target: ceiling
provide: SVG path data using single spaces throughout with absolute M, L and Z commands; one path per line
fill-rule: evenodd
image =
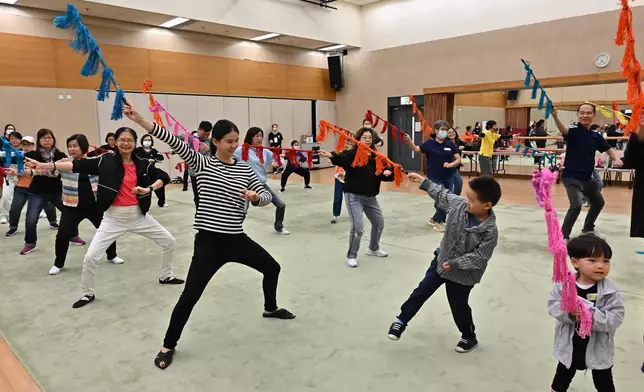
M 94 17 L 153 26 L 157 26 L 175 17 L 167 15 L 142 11 L 138 10 L 77 0 L 73 2 L 81 14 Z M 177 30 L 197 32 L 246 40 L 270 33 L 269 31 L 262 31 L 227 25 L 193 20 L 171 29 Z M 275 38 L 262 41 L 261 42 L 288 46 L 311 50 L 315 50 L 337 44 L 333 43 L 286 35 L 281 35 Z M 64 10 L 69 0 L 20 0 L 14 5 L 60 12 Z M 369 0 L 352 0 L 357 3 L 364 2 L 369 2 Z

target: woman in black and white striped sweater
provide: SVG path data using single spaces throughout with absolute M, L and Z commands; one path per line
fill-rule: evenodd
M 195 237 L 194 252 L 184 290 L 173 311 L 162 349 L 155 358 L 155 365 L 163 370 L 171 364 L 176 345 L 194 307 L 214 274 L 227 262 L 237 262 L 250 267 L 263 274 L 264 309 L 263 318 L 294 319 L 294 315 L 288 311 L 277 307 L 276 295 L 280 265 L 269 253 L 245 234 L 243 228 L 246 206 L 249 202 L 255 206 L 265 206 L 271 203 L 271 195 L 259 181 L 250 166 L 234 159 L 233 155 L 239 144 L 239 131 L 235 124 L 227 120 L 219 120 L 213 127 L 211 143 L 211 156 L 200 155 L 168 131 L 145 119 L 129 105 L 124 106 L 124 115 L 170 146 L 195 172 L 199 196 L 194 226 L 198 232 Z

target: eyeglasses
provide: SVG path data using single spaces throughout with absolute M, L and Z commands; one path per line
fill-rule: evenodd
M 40 140 L 53 140 L 53 139 L 50 135 L 47 135 L 42 137 L 41 136 Z
M 117 142 L 121 144 L 133 144 L 135 143 L 134 139 L 118 139 Z

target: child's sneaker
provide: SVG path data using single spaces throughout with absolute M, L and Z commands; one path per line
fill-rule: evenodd
M 477 347 L 478 346 L 478 342 L 476 338 L 471 338 L 473 339 L 461 339 L 459 343 L 457 345 L 455 349 L 456 352 L 461 353 L 467 353 L 471 351 Z
M 78 246 L 82 246 L 86 245 L 86 242 L 79 237 L 78 236 L 71 239 L 69 240 L 70 244 Z
M 401 323 L 397 321 L 396 320 L 390 327 L 388 334 L 388 338 L 392 340 L 397 341 L 401 338 L 402 333 L 406 330 L 406 326 Z
M 332 224 L 336 224 L 337 222 L 337 218 L 339 217 L 333 216 L 332 220 L 331 221 Z
M 444 223 L 435 223 L 434 226 L 435 231 L 439 232 L 440 233 L 444 233 L 445 231 L 445 227 Z
M 436 223 L 433 219 L 430 219 L 428 224 L 433 227 L 437 224 Z
M 17 232 L 17 228 L 10 228 L 9 231 L 7 231 L 6 235 L 7 237 L 15 235 Z

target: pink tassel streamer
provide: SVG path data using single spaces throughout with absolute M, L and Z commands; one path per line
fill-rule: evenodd
M 557 177 L 557 173 L 547 169 L 533 172 L 532 183 L 538 205 L 545 210 L 545 217 L 548 235 L 548 249 L 553 255 L 553 282 L 562 284 L 562 293 L 561 310 L 570 313 L 574 313 L 577 309 L 581 308 L 581 316 L 578 318 L 579 324 L 577 331 L 578 335 L 584 338 L 590 335 L 593 323 L 592 314 L 588 308 L 577 295 L 576 282 L 576 275 L 568 268 L 567 259 L 567 247 L 561 231 L 558 216 L 552 205 L 552 197 L 551 188 Z
M 165 114 L 166 120 L 166 124 L 167 122 L 168 127 L 172 127 L 174 123 L 170 114 L 166 111 Z

